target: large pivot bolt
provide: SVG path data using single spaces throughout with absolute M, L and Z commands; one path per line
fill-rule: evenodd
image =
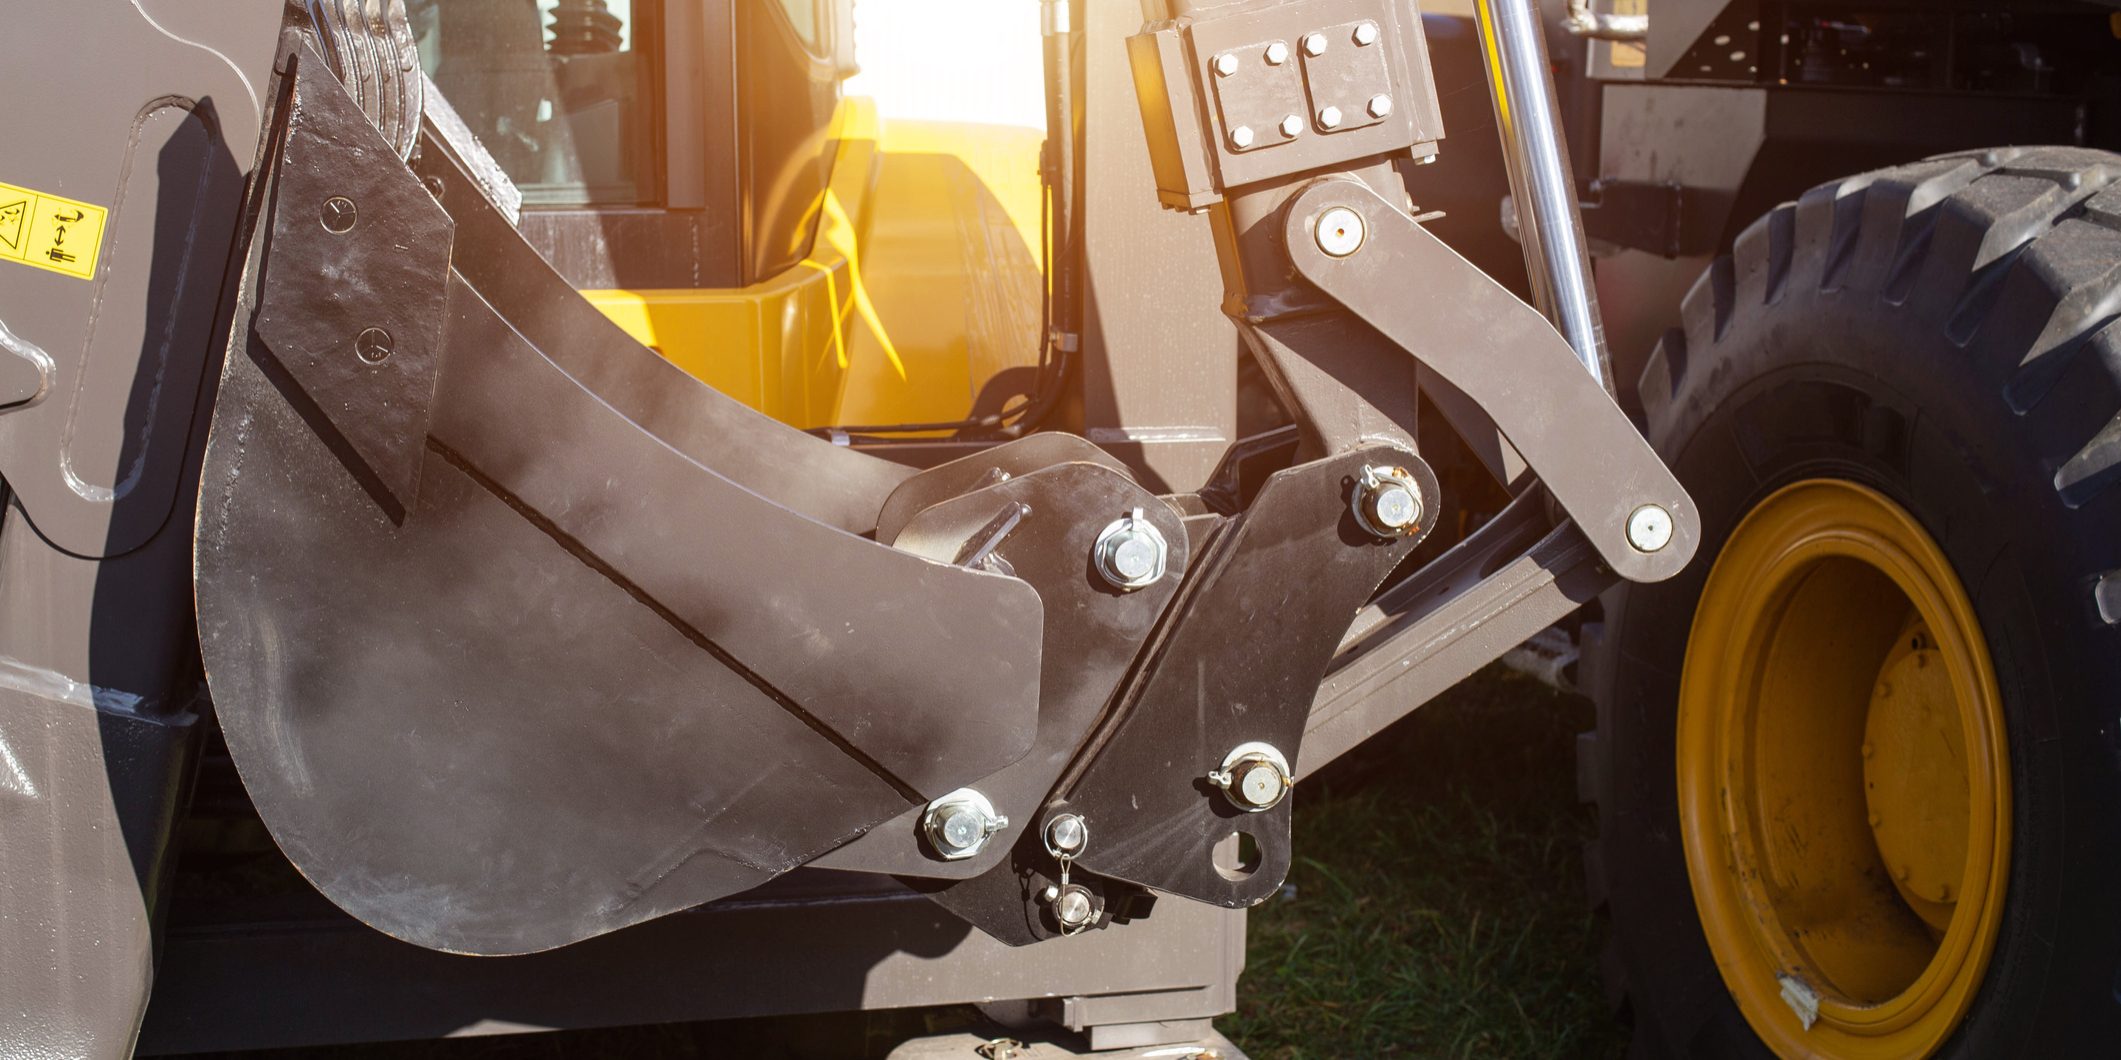
M 1064 934 L 1074 934 L 1086 928 L 1096 919 L 1098 912 L 1095 897 L 1089 889 L 1079 884 L 1068 884 L 1063 886 L 1050 884 L 1040 896 L 1052 905 L 1054 915 Z
M 1631 513 L 1627 525 L 1627 536 L 1630 543 L 1635 549 L 1645 553 L 1652 553 L 1662 550 L 1671 541 L 1674 529 L 1671 515 L 1665 508 L 1654 504 L 1646 504 L 1637 508 Z
M 1366 237 L 1366 226 L 1360 214 L 1348 207 L 1336 206 L 1323 211 L 1314 224 L 1314 237 L 1319 249 L 1331 257 L 1342 258 L 1352 255 L 1361 248 Z M 1333 129 L 1341 123 L 1342 115 L 1337 107 L 1328 106 L 1318 111 L 1318 120 L 1322 128 Z
M 1286 759 L 1278 749 L 1267 743 L 1249 742 L 1235 747 L 1226 757 L 1220 769 L 1207 774 L 1207 780 L 1222 791 L 1236 807 L 1247 812 L 1264 812 L 1280 804 L 1287 795 L 1295 782 Z
M 1159 581 L 1166 572 L 1169 545 L 1156 527 L 1144 517 L 1144 509 L 1137 508 L 1101 530 L 1093 548 L 1093 565 L 1099 575 L 1113 587 L 1126 591 L 1142 588 Z
M 931 802 L 922 816 L 922 829 L 935 853 L 945 860 L 962 860 L 979 854 L 990 837 L 1008 826 L 1008 818 L 997 813 L 992 804 L 982 793 L 970 788 L 961 788 Z
M 1352 511 L 1359 525 L 1376 536 L 1390 538 L 1410 536 L 1418 531 L 1423 517 L 1423 502 L 1419 487 L 1406 468 L 1364 466 L 1351 499 Z
M 1089 833 L 1085 819 L 1076 813 L 1060 813 L 1050 819 L 1043 834 L 1046 850 L 1057 859 L 1072 859 L 1081 855 L 1087 845 Z

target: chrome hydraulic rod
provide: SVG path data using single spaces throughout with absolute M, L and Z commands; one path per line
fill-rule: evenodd
M 1561 129 L 1538 9 L 1534 0 L 1478 0 L 1476 7 L 1483 51 L 1534 305 L 1557 327 L 1588 371 L 1610 392 L 1612 381 L 1577 197 Z

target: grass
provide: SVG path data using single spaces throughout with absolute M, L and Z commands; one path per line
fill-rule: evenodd
M 1496 667 L 1478 675 L 1301 785 L 1295 810 L 1297 860 L 1282 895 L 1254 912 L 1238 1012 L 1218 1025 L 1256 1060 L 1365 1057 L 1618 1057 L 1626 1036 L 1606 1011 L 1596 968 L 1598 924 L 1583 902 L 1581 846 L 1594 825 L 1574 796 L 1573 735 L 1590 724 L 1590 705 Z

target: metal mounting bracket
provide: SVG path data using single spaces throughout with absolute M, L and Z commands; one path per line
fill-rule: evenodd
M 1631 581 L 1659 581 L 1679 573 L 1699 543 L 1699 515 L 1685 490 L 1547 320 L 1361 182 L 1327 177 L 1310 184 L 1289 203 L 1284 222 L 1286 244 L 1298 274 L 1478 402 L 1616 574 Z M 1632 535 L 1654 548 L 1637 547 L 1629 532 L 1637 514 L 1652 506 L 1666 512 L 1670 530 L 1658 538 Z M 1338 256 L 1328 252 L 1319 227 L 1352 223 L 1363 228 L 1354 250 Z

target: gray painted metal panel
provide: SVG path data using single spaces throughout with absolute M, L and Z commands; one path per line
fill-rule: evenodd
M 13 492 L 0 521 L 0 887 L 0 1024 L 10 1055 L 128 1056 L 153 976 L 152 925 L 161 908 L 167 844 L 197 740 L 185 675 L 191 671 L 189 539 L 205 388 L 243 173 L 252 165 L 282 0 L 240 0 L 204 5 L 168 0 L 71 0 L 7 5 L 7 104 L 0 107 L 0 182 L 108 209 L 87 279 L 0 259 L 0 341 L 12 391 L 0 413 L 0 468 Z
M 86 279 L 0 259 L 0 321 L 25 344 L 47 354 L 42 394 L 0 412 L 0 471 L 41 534 L 68 551 L 83 556 L 111 556 L 139 547 L 171 518 L 208 351 L 241 188 L 261 118 L 258 59 L 270 59 L 278 4 L 254 0 L 241 7 L 215 5 L 212 16 L 174 4 L 83 0 L 77 3 L 11 4 L 6 17 L 9 85 L 42 86 L 39 96 L 0 106 L 0 182 L 107 208 L 92 275 Z M 28 252 L 80 256 L 76 247 L 31 247 Z
M 181 807 L 183 788 L 176 782 L 194 745 L 194 717 L 186 712 L 166 719 L 144 715 L 140 698 L 0 658 L 0 912 L 0 1050 L 12 1057 L 128 1057 L 153 974 L 153 920 L 169 830 Z
M 1086 0 L 1083 39 L 1086 117 L 1085 308 L 1082 379 L 1086 437 L 1136 468 L 1154 491 L 1190 491 L 1205 481 L 1236 434 L 1238 339 L 1234 323 L 1219 309 L 1223 288 L 1207 216 L 1165 210 L 1158 202 L 1146 138 L 1134 92 L 1125 40 L 1142 26 L 1139 0 Z
M 166 938 L 162 980 L 142 1034 L 142 1050 L 161 1052 L 271 1047 L 457 1034 L 1022 1000 L 1056 1006 L 1072 1002 L 1093 1024 L 1107 1014 L 1129 1021 L 1196 1018 L 1230 1012 L 1244 953 L 1245 913 L 1174 901 L 1146 921 L 1042 943 L 1034 956 L 994 940 L 907 889 L 850 889 L 840 875 L 797 873 L 761 890 L 547 953 L 496 959 L 449 955 L 400 943 L 327 909 L 292 903 L 174 922 Z

